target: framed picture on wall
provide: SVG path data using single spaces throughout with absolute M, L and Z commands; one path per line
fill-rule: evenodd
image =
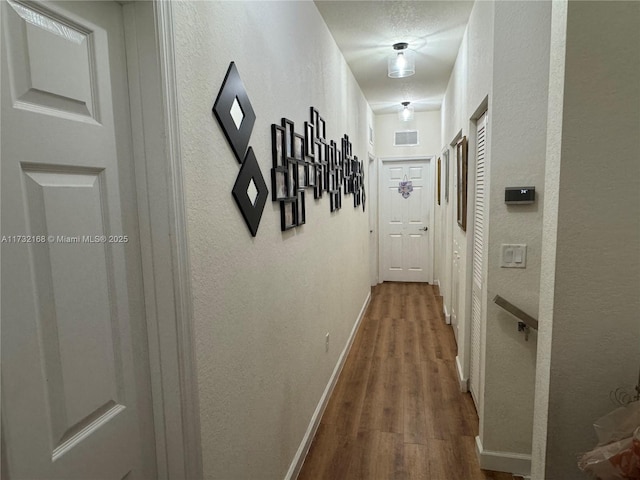
M 307 187 L 306 178 L 306 166 L 305 162 L 301 161 L 303 162 L 298 162 L 297 169 L 297 189 L 298 191 L 303 190 Z
M 305 155 L 304 136 L 296 133 L 294 133 L 294 158 L 299 161 L 303 161 Z
M 286 167 L 276 167 L 272 169 L 272 200 L 275 201 L 284 199 L 289 197 L 288 178 L 288 172 Z
M 449 177 L 450 179 L 449 173 L 450 169 L 449 164 L 449 151 L 448 146 L 442 154 L 442 158 L 444 163 L 444 196 L 445 202 L 449 203 Z
M 285 139 L 285 154 L 287 159 L 294 158 L 294 124 L 292 121 L 282 117 L 282 127 L 284 128 L 285 134 L 284 141 Z
M 306 164 L 307 176 L 307 182 L 306 182 L 308 187 L 315 187 L 316 185 L 316 165 L 312 163 L 308 163 Z
M 285 147 L 285 129 L 282 127 L 272 123 L 272 151 L 273 167 L 275 168 L 282 167 L 286 166 Z
M 441 162 L 441 158 L 438 158 L 437 161 L 437 204 L 441 206 L 441 185 L 442 181 Z
M 316 128 L 316 138 L 321 139 L 326 139 L 326 134 L 325 123 L 324 119 L 320 116 L 318 114 L 316 121 L 315 130 Z
M 297 204 L 295 197 L 294 199 L 290 199 L 280 202 L 281 216 L 281 231 L 285 231 L 295 227 L 296 225 L 296 202 Z
M 468 170 L 467 147 L 467 141 L 466 136 L 463 136 L 456 145 L 457 182 L 457 220 L 458 224 L 463 231 L 466 231 L 467 203 L 467 178 Z
M 327 159 L 329 167 L 329 169 L 334 170 L 336 167 L 336 147 L 335 143 L 332 139 L 329 144 L 329 148 L 327 150 Z
M 318 111 L 315 107 L 311 106 L 310 109 L 310 123 L 315 127 L 319 124 L 317 120 L 319 116 L 319 112 Z
M 305 202 L 305 191 L 299 191 L 297 195 L 296 203 L 296 225 L 302 225 L 306 223 Z
M 324 163 L 325 161 L 325 150 L 323 142 L 317 139 L 316 139 L 314 143 L 315 143 L 315 159 L 316 163 Z
M 323 195 L 324 187 L 324 173 L 325 165 L 319 164 L 316 169 L 316 185 L 314 189 L 314 199 L 321 199 Z
M 298 165 L 295 160 L 288 160 L 287 175 L 288 179 L 287 181 L 288 197 L 295 197 L 297 177 L 298 173 L 297 171 Z
M 310 122 L 305 122 L 305 135 L 304 139 L 305 151 L 305 156 L 310 158 L 315 159 L 315 139 L 314 128 L 313 124 L 309 123 Z
M 341 192 L 339 189 L 334 191 L 330 192 L 330 211 L 333 212 L 340 209 L 341 207 Z

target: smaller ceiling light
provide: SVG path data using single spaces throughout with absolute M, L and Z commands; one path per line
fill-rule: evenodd
M 413 52 L 408 49 L 408 44 L 404 42 L 393 44 L 394 53 L 388 58 L 388 76 L 391 78 L 404 78 L 415 74 L 415 60 Z
M 402 121 L 409 121 L 413 119 L 414 117 L 414 107 L 409 104 L 411 103 L 407 101 L 401 103 L 402 107 L 399 111 L 399 119 Z

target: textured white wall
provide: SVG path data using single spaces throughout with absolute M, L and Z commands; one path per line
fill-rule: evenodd
M 252 238 L 230 193 L 240 168 L 210 110 L 230 62 L 235 61 L 257 116 L 250 142 L 269 186 L 271 165 L 270 126 L 284 116 L 294 121 L 300 134 L 312 104 L 318 108 L 326 121 L 328 138 L 338 140 L 345 132 L 352 137 L 354 153 L 367 162 L 369 108 L 315 6 L 310 2 L 176 2 L 175 7 L 177 72 L 192 277 L 204 471 L 207 479 L 284 478 L 369 290 L 369 215 L 353 208 L 351 196 L 344 198 L 341 212 L 330 214 L 328 196 L 317 202 L 307 193 L 306 226 L 281 233 L 278 203 L 268 200 L 256 238 Z M 325 333 L 331 334 L 330 351 L 325 354 Z
M 609 392 L 621 387 L 631 391 L 637 379 L 640 355 L 640 162 L 638 158 L 640 122 L 640 57 L 637 52 L 640 41 L 640 4 L 635 2 L 559 2 L 555 7 L 566 28 L 564 68 L 553 68 L 552 83 L 564 78 L 564 95 L 552 98 L 562 102 L 561 110 L 551 103 L 548 115 L 557 114 L 549 138 L 555 154 L 549 156 L 548 163 L 554 173 L 547 185 L 553 210 L 552 224 L 545 226 L 544 251 L 556 250 L 555 258 L 545 264 L 542 279 L 540 348 L 538 386 L 533 465 L 534 479 L 588 478 L 577 470 L 577 455 L 594 447 L 597 441 L 592 425 L 595 420 L 615 408 L 609 399 Z M 556 125 L 561 121 L 561 136 Z M 556 32 L 563 35 L 561 26 Z
M 440 133 L 440 111 L 430 111 L 428 112 L 416 112 L 413 120 L 408 122 L 400 121 L 397 114 L 374 115 L 375 145 L 375 158 L 430 156 L 437 155 L 439 151 Z M 378 214 L 377 198 L 371 195 L 371 210 L 376 215 L 372 219 L 372 259 L 371 264 L 376 272 L 372 271 L 372 285 L 375 278 L 378 282 L 379 255 Z M 418 136 L 419 146 L 394 146 L 394 132 L 405 130 L 418 130 Z M 376 162 L 375 167 L 369 176 L 371 192 L 377 192 L 377 186 L 370 183 L 378 181 L 379 172 L 379 162 Z M 435 161 L 431 165 L 435 173 Z
M 376 149 L 376 155 L 381 158 L 390 157 L 408 157 L 437 155 L 440 149 L 440 111 L 429 111 L 427 112 L 416 112 L 413 120 L 408 122 L 400 121 L 397 114 L 375 115 Z M 394 146 L 394 131 L 418 130 L 418 135 L 419 145 L 415 146 Z
M 487 309 L 484 376 L 484 406 L 481 436 L 484 448 L 489 450 L 531 454 L 536 352 L 536 334 L 531 334 L 528 343 L 517 329 L 517 320 L 492 302 L 497 293 L 537 319 L 538 314 L 544 186 L 551 8 L 551 2 L 496 2 L 495 10 L 493 86 L 490 104 L 491 128 L 489 246 L 487 265 Z M 501 244 L 527 244 L 527 264 L 525 269 L 506 269 L 499 266 Z M 536 201 L 533 205 L 509 206 L 504 203 L 504 188 L 510 186 L 530 186 L 536 186 Z
M 502 295 L 533 315 L 537 316 L 542 222 L 542 208 L 546 131 L 550 14 L 550 2 L 475 2 L 442 108 L 442 144 L 447 146 L 460 131 L 469 138 L 469 216 L 473 214 L 475 154 L 475 126 L 473 117 L 481 112 L 481 106 L 487 101 L 489 109 L 488 142 L 488 212 L 485 229 L 489 246 L 485 266 L 485 324 L 482 360 L 484 367 L 481 383 L 480 434 L 484 450 L 529 455 L 531 448 L 536 335 L 527 342 L 517 331 L 515 321 L 491 302 L 496 293 Z M 466 235 L 455 223 L 455 201 L 441 207 L 440 224 L 448 232 L 435 257 L 442 255 L 436 270 L 440 277 L 446 305 L 450 305 L 452 293 L 451 254 L 450 245 L 456 243 L 461 253 L 460 294 L 458 337 L 458 362 L 463 378 L 467 378 L 469 357 L 470 281 L 466 267 L 470 261 L 473 224 L 470 218 Z M 501 243 L 525 243 L 529 246 L 526 270 L 499 268 L 499 248 Z M 504 203 L 504 187 L 535 184 L 538 195 L 535 205 L 522 207 L 507 207 Z
M 535 479 L 544 479 L 544 474 L 547 438 L 547 425 L 551 356 L 551 340 L 553 313 L 553 300 L 555 285 L 556 240 L 558 220 L 558 204 L 560 173 L 560 163 L 562 144 L 562 116 L 564 88 L 564 73 L 566 42 L 566 21 L 567 1 L 557 1 L 552 4 L 552 18 L 550 40 L 550 57 L 547 132 L 547 145 L 545 167 L 545 191 L 541 259 L 539 318 L 539 327 L 536 357 L 536 373 L 531 476 Z
M 488 97 L 492 83 L 493 31 L 494 2 L 476 2 L 471 12 L 468 24 L 445 95 L 441 112 L 442 133 L 441 138 L 441 150 L 448 148 L 450 152 L 449 179 L 449 202 L 443 202 L 440 207 L 436 207 L 437 230 L 436 255 L 435 276 L 439 281 L 447 313 L 452 313 L 453 285 L 452 259 L 455 241 L 460 258 L 461 267 L 459 293 L 459 301 L 456 307 L 458 314 L 458 326 L 454 325 L 458 338 L 458 368 L 461 379 L 465 381 L 468 377 L 469 323 L 470 305 L 466 297 L 470 287 L 466 282 L 467 252 L 472 236 L 462 231 L 456 221 L 456 170 L 455 151 L 449 146 L 460 132 L 470 140 L 469 151 L 469 212 L 473 212 L 473 174 L 475 166 L 475 127 L 471 119 L 473 115 Z M 468 221 L 468 232 L 472 231 L 472 220 Z
M 466 64 L 467 33 L 465 32 L 443 100 L 441 108 L 441 132 L 440 155 L 444 150 L 449 150 L 449 200 L 443 202 L 439 208 L 436 204 L 434 215 L 436 220 L 435 235 L 437 239 L 434 246 L 434 277 L 440 285 L 440 292 L 443 297 L 443 304 L 446 314 L 450 316 L 452 309 L 452 268 L 453 232 L 455 221 L 455 153 L 450 144 L 461 129 L 462 107 L 464 103 L 461 99 L 461 82 L 466 79 L 466 70 L 463 68 Z M 470 23 L 478 4 L 476 3 L 471 13 Z

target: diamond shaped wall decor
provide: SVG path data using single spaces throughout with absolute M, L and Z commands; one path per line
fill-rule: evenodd
M 234 62 L 231 62 L 212 110 L 239 163 L 243 163 L 256 117 L 242 81 Z
M 268 190 L 267 186 L 252 148 L 250 146 L 241 167 L 232 191 L 233 196 L 239 208 L 252 235 L 256 236 L 258 228 L 268 195 Z

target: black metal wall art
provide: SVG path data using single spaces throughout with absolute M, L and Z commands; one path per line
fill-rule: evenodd
M 243 163 L 256 117 L 242 81 L 234 62 L 231 62 L 212 110 L 222 129 L 239 163 Z
M 232 194 L 252 235 L 256 236 L 258 228 L 268 195 L 268 189 L 253 150 L 248 144 L 256 118 L 244 86 L 234 62 L 231 62 L 220 90 L 213 106 L 212 110 L 238 162 L 242 164 L 232 190 Z M 284 174 L 274 171 L 272 173 L 272 182 L 280 186 L 278 191 L 274 188 L 272 199 L 286 198 L 288 192 L 288 173 L 285 169 Z M 280 146 L 284 135 L 284 130 L 280 134 Z M 274 148 L 277 143 L 274 139 Z M 283 168 L 284 164 L 278 165 Z
M 341 140 L 340 149 L 335 141 L 326 139 L 326 123 L 316 108 L 310 106 L 310 120 L 304 123 L 304 134 L 296 133 L 294 122 L 283 117 L 280 125 L 272 124 L 272 154 L 273 158 L 272 179 L 272 200 L 280 202 L 282 232 L 306 223 L 305 200 L 305 190 L 309 188 L 313 189 L 315 200 L 322 199 L 324 192 L 329 196 L 331 213 L 342 208 L 342 193 L 354 195 L 354 207 L 365 206 L 364 165 L 353 153 L 352 145 L 346 133 Z
M 240 209 L 242 214 L 249 229 L 255 238 L 262 214 L 268 195 L 268 189 L 259 167 L 259 165 L 251 147 L 249 147 L 232 191 L 233 196 Z

